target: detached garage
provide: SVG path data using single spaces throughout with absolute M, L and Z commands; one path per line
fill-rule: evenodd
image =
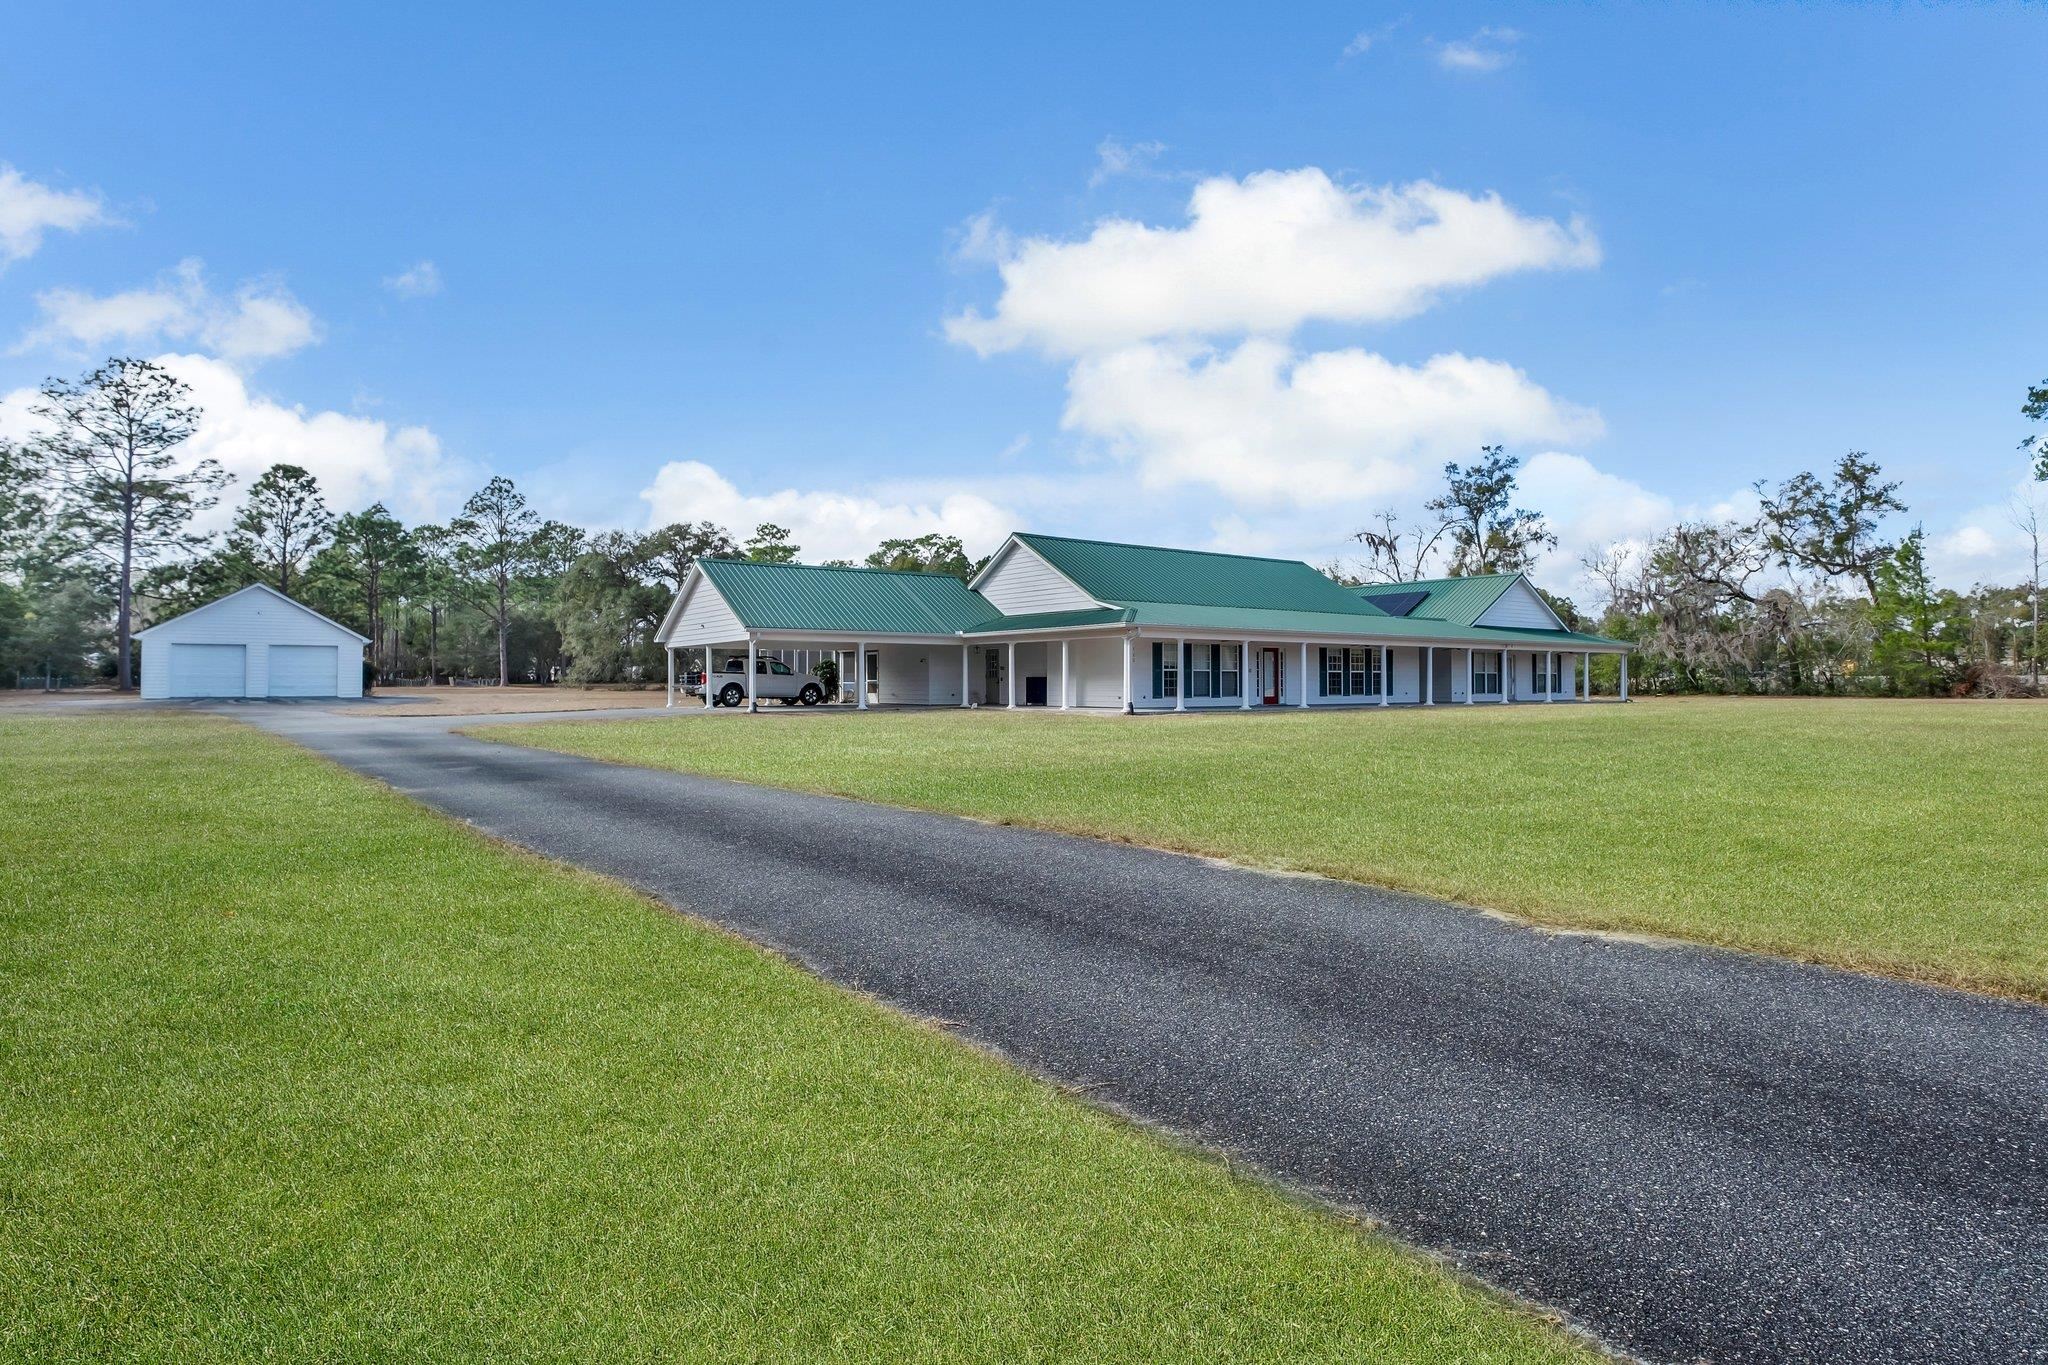
M 134 636 L 141 645 L 141 695 L 146 699 L 209 698 L 356 698 L 362 695 L 362 660 L 367 638 L 317 613 L 269 587 L 255 584 L 180 616 L 153 625 Z

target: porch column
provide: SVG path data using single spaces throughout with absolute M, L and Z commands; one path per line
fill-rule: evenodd
M 1511 693 L 1512 673 L 1512 654 L 1504 649 L 1499 652 L 1500 662 L 1500 672 L 1501 704 L 1507 704 Z
M 1619 665 L 1619 699 L 1624 702 L 1628 700 L 1628 657 L 1625 652 L 1617 656 Z
M 1583 702 L 1590 702 L 1591 698 L 1590 666 L 1591 652 L 1583 652 L 1580 656 L 1579 700 Z
M 1250 676 L 1252 669 L 1250 654 L 1251 642 L 1243 639 L 1240 643 L 1240 710 L 1250 709 L 1252 692 L 1252 680 Z
M 711 709 L 715 703 L 713 673 L 713 646 L 708 644 L 703 647 L 704 659 L 702 677 L 703 682 L 702 691 L 704 709 Z
M 1544 698 L 1546 703 L 1553 702 L 1557 691 L 1557 655 L 1554 650 L 1547 652 L 1546 669 L 1546 678 L 1547 686 Z
M 1185 637 L 1176 637 L 1177 658 L 1175 671 L 1176 685 L 1174 709 L 1177 713 L 1186 711 L 1185 701 L 1188 688 L 1188 654 Z
M 1425 706 L 1434 706 L 1436 702 L 1434 696 L 1434 673 L 1433 662 L 1435 646 L 1418 648 L 1418 656 L 1423 675 L 1423 697 Z
M 1071 702 L 1070 694 L 1071 688 L 1070 641 L 1063 638 L 1060 643 L 1060 710 L 1070 710 Z
M 1379 706 L 1384 707 L 1388 705 L 1391 691 L 1390 648 L 1384 645 L 1380 647 L 1380 679 Z
M 858 710 L 868 709 L 867 668 L 867 647 L 865 641 L 858 641 L 856 645 L 856 705 Z
M 1132 694 L 1133 668 L 1133 646 L 1131 637 L 1128 633 L 1123 637 L 1122 658 L 1122 708 L 1125 714 L 1131 714 L 1134 710 Z
M 672 709 L 675 705 L 675 676 L 676 672 L 675 653 L 673 646 L 665 646 L 664 651 L 666 659 L 667 672 L 666 693 L 666 707 Z
M 1006 709 L 1017 709 L 1016 642 L 1013 640 L 1007 643 L 1006 666 Z
M 970 705 L 970 646 L 964 641 L 961 646 L 961 693 L 960 705 L 963 709 Z
M 1474 651 L 1468 646 L 1465 651 L 1467 664 L 1467 695 L 1465 704 L 1470 705 L 1474 704 L 1474 683 L 1475 679 L 1474 666 Z
M 747 679 L 747 696 L 749 713 L 758 711 L 757 696 L 758 643 L 757 637 L 750 634 L 748 638 Z
M 1308 682 L 1308 646 L 1306 641 L 1302 641 L 1299 648 L 1300 660 L 1300 699 L 1298 705 L 1305 710 L 1310 704 Z

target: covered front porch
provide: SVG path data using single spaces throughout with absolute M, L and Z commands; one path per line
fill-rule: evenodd
M 1625 650 L 1568 649 L 1173 635 L 1119 629 L 997 635 L 834 639 L 802 634 L 762 634 L 733 642 L 668 647 L 668 705 L 678 705 L 679 679 L 692 671 L 705 673 L 700 703 L 758 709 L 763 701 L 849 706 L 990 707 L 1154 713 L 1574 702 L 1592 701 L 1591 660 L 1602 652 L 1618 658 L 1618 698 L 1628 696 L 1628 663 Z M 835 666 L 829 685 L 818 667 L 828 659 Z M 815 698 L 802 696 L 809 681 L 820 689 Z
M 1614 653 L 1619 659 L 1619 697 L 1627 698 L 1626 652 L 1388 643 L 1334 643 L 1322 640 L 1137 636 L 1131 710 L 1139 712 L 1179 712 L 1288 707 L 1297 709 L 1574 702 L 1592 701 L 1591 660 L 1597 653 Z

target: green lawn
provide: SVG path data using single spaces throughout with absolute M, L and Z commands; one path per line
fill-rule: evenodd
M 147 716 L 0 719 L 0 1359 L 18 1360 L 1146 1360 L 1568 1361 L 1587 1358 L 1557 1331 L 1378 1239 L 1054 1093 L 1008 1067 L 602 881 L 513 853 L 298 750 L 223 720 Z M 758 744 L 798 736 L 881 745 L 889 733 L 972 734 L 918 721 L 744 728 Z M 742 726 L 641 727 L 640 738 L 739 740 Z
M 1736 699 L 1281 715 L 1123 718 L 958 712 L 728 716 L 479 729 L 482 737 L 1119 839 L 1423 891 L 1560 925 L 1655 932 L 2041 999 L 2048 990 L 2048 706 L 2028 704 Z

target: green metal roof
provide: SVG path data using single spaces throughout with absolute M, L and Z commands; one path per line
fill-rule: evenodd
M 1617 646 L 1619 642 L 1577 632 L 1481 627 L 1470 623 L 1504 592 L 1514 576 L 1443 580 L 1348 591 L 1305 563 L 1022 534 L 1018 536 L 1086 590 L 1113 606 L 1006 616 L 951 575 L 719 559 L 700 560 L 699 566 L 747 629 L 864 636 L 951 636 L 1118 625 L 1260 637 L 1339 636 L 1383 640 L 1483 642 L 1532 647 Z M 1429 590 L 1432 597 L 1408 616 L 1392 617 L 1370 606 L 1362 592 Z M 1467 620 L 1423 615 L 1442 600 Z M 1126 592 L 1139 586 L 1159 595 L 1144 597 Z
M 1132 618 L 1130 612 L 1123 608 L 1111 607 L 999 616 L 978 626 L 968 628 L 967 633 L 974 634 L 1007 631 L 1068 628 L 1126 623 Z
M 1318 612 L 1336 615 L 1382 617 L 1383 613 L 1304 562 L 1022 533 L 1016 536 L 1089 595 L 1104 603 L 1168 602 L 1206 607 Z
M 1427 618 L 1471 627 L 1508 589 L 1521 574 L 1488 574 L 1397 583 L 1368 585 L 1351 590 L 1362 600 L 1371 602 L 1374 597 L 1406 592 L 1425 591 L 1429 597 L 1405 615 L 1408 619 Z
M 1000 616 L 994 606 L 950 575 L 861 568 L 762 563 L 742 560 L 704 559 L 698 564 L 744 625 L 751 630 L 781 630 L 859 634 L 955 634 Z

